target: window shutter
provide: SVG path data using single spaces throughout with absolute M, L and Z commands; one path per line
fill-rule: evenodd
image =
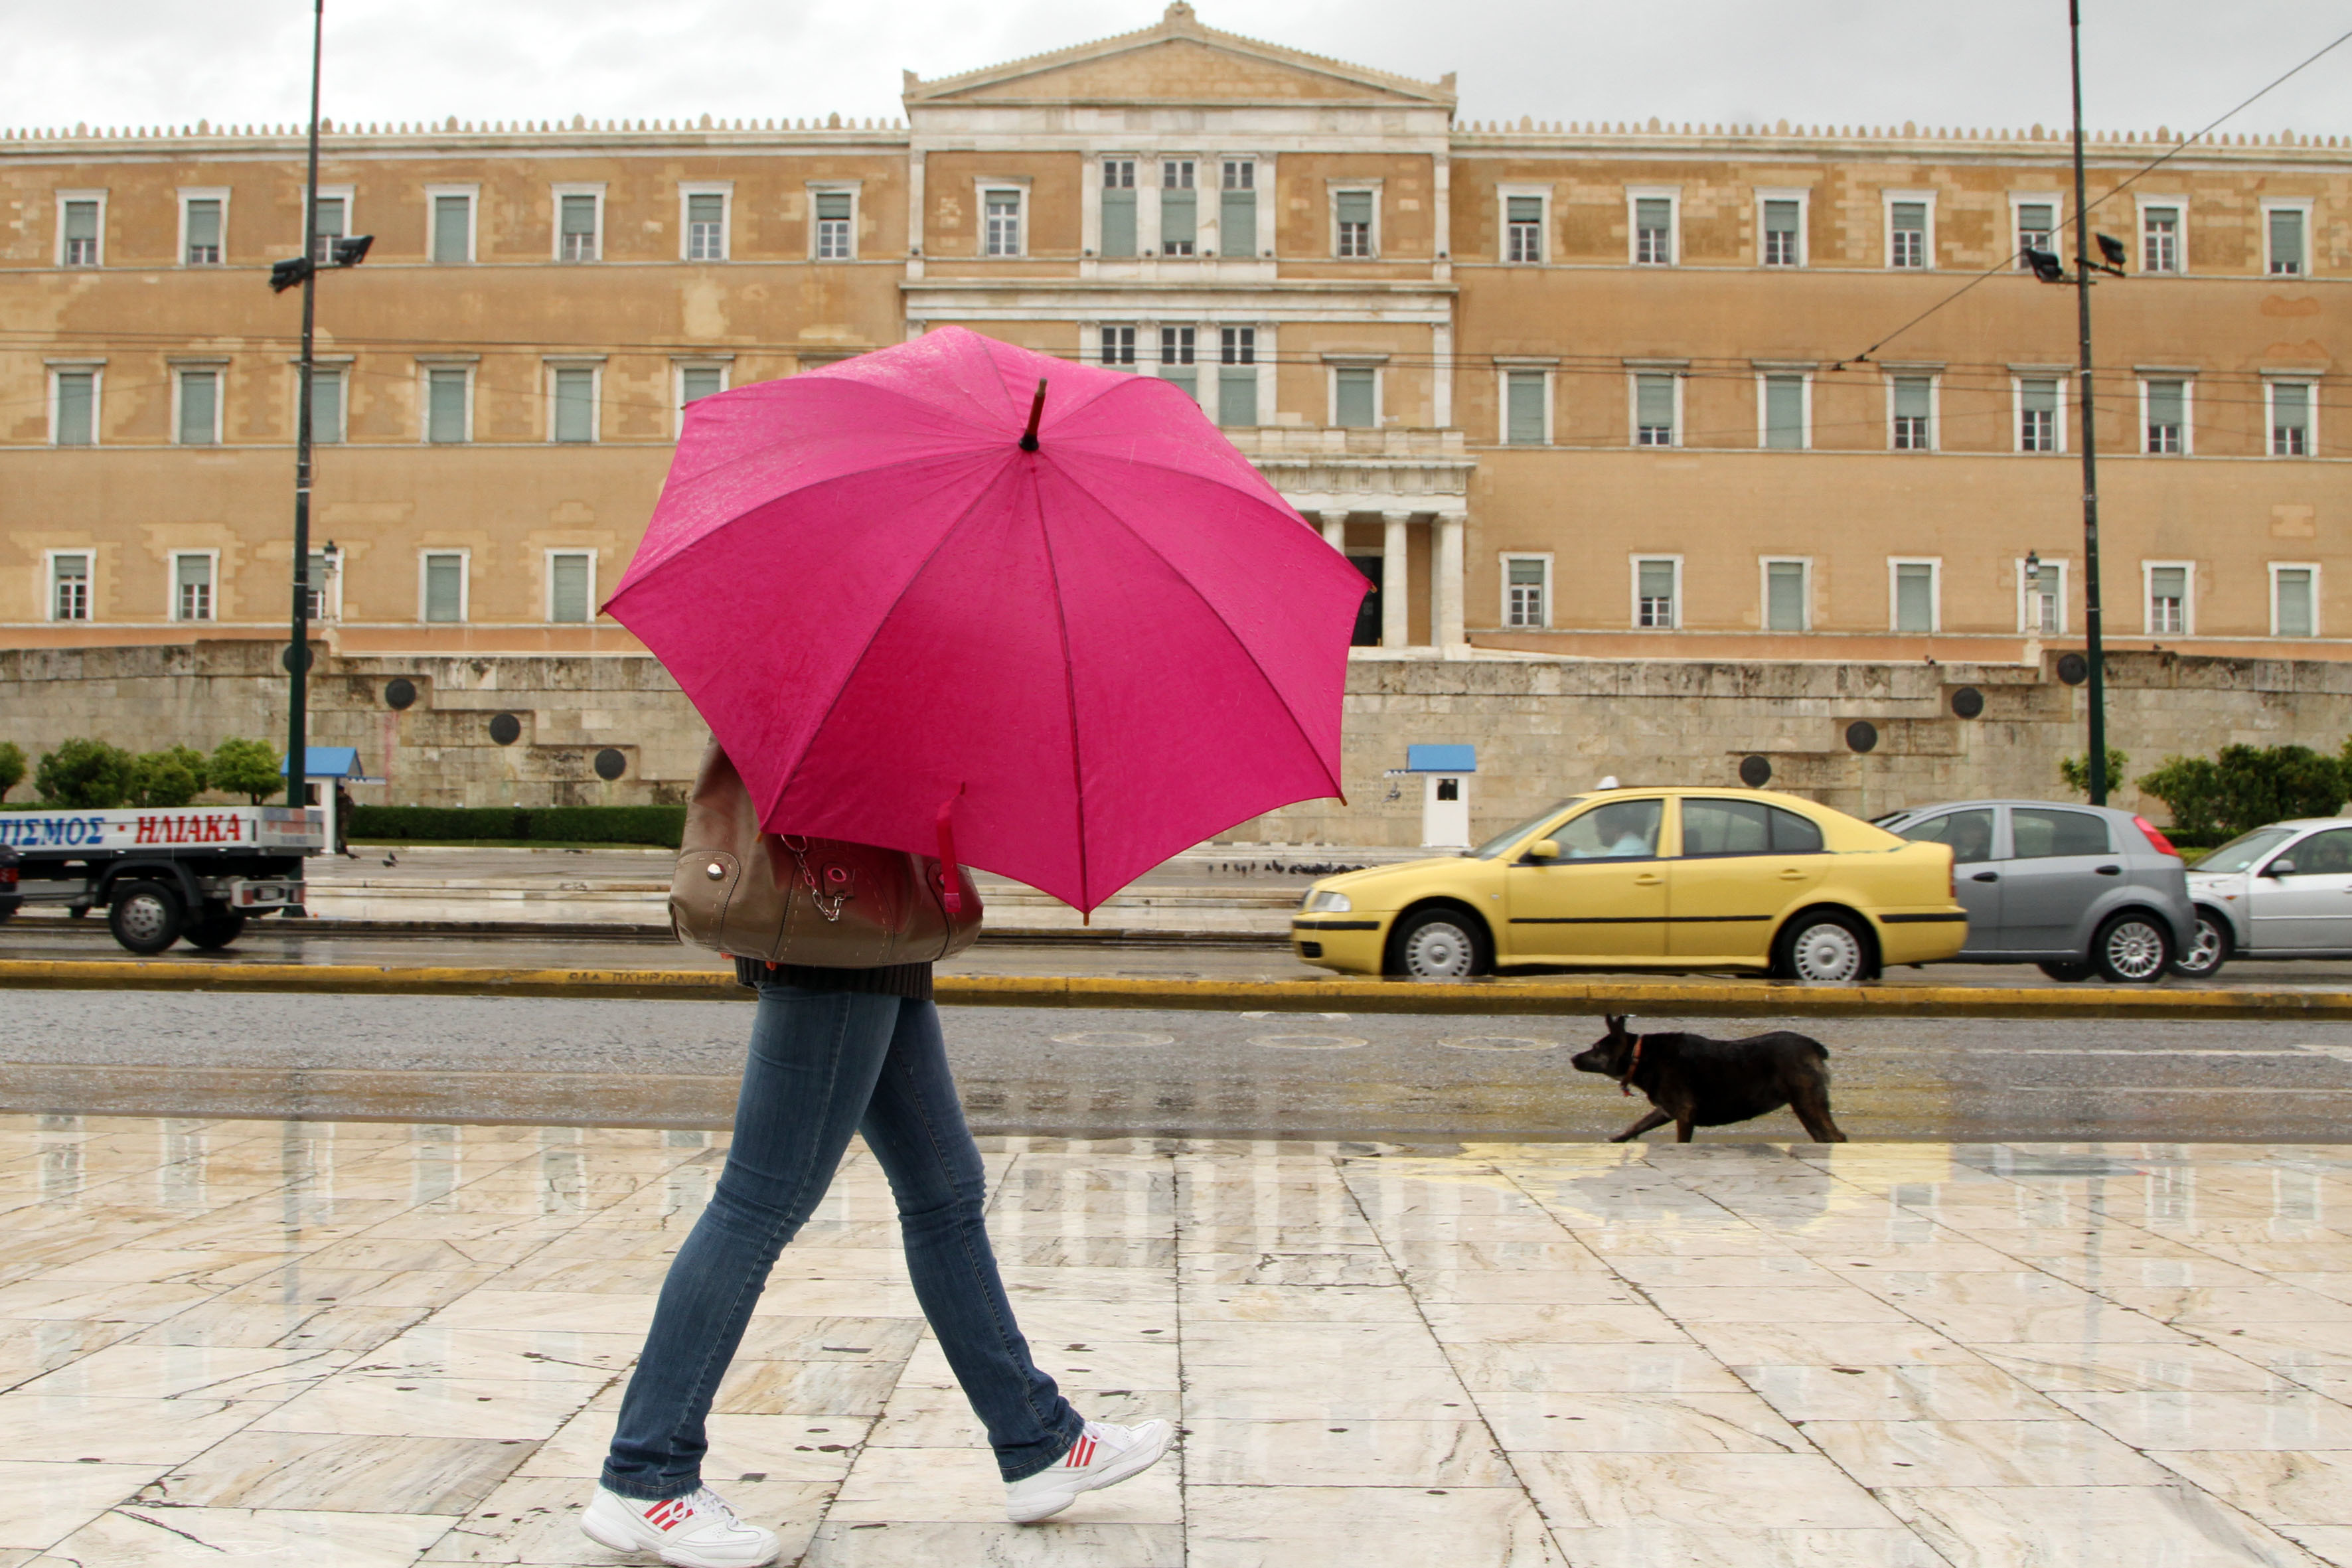
M 311 383 L 311 409 L 312 438 L 315 442 L 329 443 L 340 441 L 342 433 L 343 374 L 340 369 L 324 369 L 314 367 Z
M 1639 594 L 1643 599 L 1663 601 L 1671 605 L 1674 587 L 1675 565 L 1671 561 L 1643 561 L 1639 567 Z
M 1926 563 L 1903 563 L 1896 567 L 1895 631 L 1908 633 L 1930 633 L 1934 630 L 1933 567 Z
M 721 391 L 723 372 L 714 367 L 689 367 L 681 371 L 681 392 L 683 403 L 689 404 Z
M 1160 193 L 1160 221 L 1162 253 L 1169 255 L 1192 255 L 1197 237 L 1197 192 L 1188 185 L 1181 187 L 1163 187 Z
M 1220 255 L 1231 258 L 1245 258 L 1255 256 L 1256 248 L 1256 192 L 1253 189 L 1227 188 L 1221 193 L 1220 214 Z
M 436 370 L 429 372 L 428 440 L 436 443 L 453 443 L 467 440 L 467 386 L 464 370 Z
M 2177 381 L 2152 381 L 2147 384 L 2147 392 L 2148 422 L 2152 425 L 2178 426 L 2183 423 L 2185 408 L 2184 383 Z
M 1672 221 L 1672 203 L 1666 198 L 1645 198 L 1636 199 L 1636 222 L 1639 228 L 1645 230 L 1663 231 L 1670 228 Z
M 1765 379 L 1766 406 L 1766 446 L 1772 449 L 1801 450 L 1804 445 L 1803 412 L 1804 381 L 1800 375 L 1770 375 Z
M 593 439 L 593 371 L 583 368 L 560 368 L 555 371 L 555 439 L 560 442 L 588 442 Z
M 1348 427 L 1370 427 L 1374 425 L 1376 410 L 1375 382 L 1376 372 L 1370 368 L 1341 368 L 1335 371 L 1336 391 L 1336 424 Z
M 184 372 L 181 377 L 181 415 L 179 426 L 179 440 L 183 445 L 213 444 L 215 440 L 218 383 L 216 374 L 208 372 Z
M 1507 220 L 1514 224 L 1539 224 L 1542 220 L 1542 199 L 1535 196 L 1511 196 L 1507 202 Z
M 454 554 L 431 554 L 425 558 L 425 620 L 436 623 L 456 623 L 461 620 L 463 605 L 463 557 Z
M 1675 386 L 1672 375 L 1646 374 L 1639 376 L 1637 383 L 1637 422 L 1643 427 L 1671 430 L 1674 424 Z
M 1100 254 L 1108 258 L 1130 258 L 1137 254 L 1136 193 L 1130 184 L 1122 185 L 1111 184 L 1111 173 L 1118 166 L 1115 163 L 1106 163 L 1106 184 L 1102 192 Z
M 175 586 L 183 592 L 191 588 L 209 588 L 212 563 L 208 556 L 192 553 L 183 553 L 174 556 L 174 570 Z
M 1898 377 L 1895 382 L 1895 413 L 1899 417 L 1915 417 L 1924 419 L 1929 416 L 1931 403 L 1931 381 L 1923 377 Z
M 846 192 L 822 192 L 816 196 L 816 210 L 819 220 L 848 221 L 852 216 L 852 195 Z
M 212 253 L 206 259 L 216 261 L 222 242 L 222 205 L 218 199 L 191 199 L 187 205 L 186 227 L 190 260 L 196 260 L 198 252 L 208 251 Z
M 2276 617 L 2279 636 L 2305 637 L 2313 636 L 2315 631 L 2312 597 L 2313 574 L 2306 568 L 2281 568 L 2275 574 L 2278 599 Z
M 341 238 L 345 234 L 345 203 L 342 197 L 320 197 L 317 205 L 317 219 L 314 234 Z
M 2309 388 L 2305 384 L 2273 384 L 2272 390 L 2273 425 L 2281 428 L 2307 429 L 2308 421 Z
M 57 381 L 57 443 L 61 446 L 94 445 L 94 373 L 83 372 L 58 372 Z
M 1506 438 L 1509 444 L 1541 445 L 1546 438 L 1544 372 L 1511 372 L 1507 378 L 1508 403 Z
M 1805 564 L 1800 562 L 1773 562 L 1767 564 L 1767 630 L 1785 632 L 1805 631 Z
M 2021 384 L 2021 403 L 2024 412 L 2054 414 L 2057 407 L 2057 382 L 2050 379 L 2025 379 Z
M 2268 215 L 2270 260 L 2272 271 L 2302 270 L 2304 249 L 2304 215 L 2296 209 L 2273 209 Z
M 1218 421 L 1222 426 L 1237 427 L 1255 426 L 1258 422 L 1257 403 L 1257 374 L 1254 366 L 1244 364 L 1226 364 L 1220 368 Z
M 592 195 L 567 195 L 562 198 L 561 233 L 563 237 L 562 254 L 564 259 L 591 259 L 595 253 L 596 200 Z
M 1764 226 L 1766 232 L 1795 235 L 1799 230 L 1799 205 L 1794 200 L 1768 200 L 1764 205 Z
M 2017 220 L 2020 230 L 2027 234 L 2049 237 L 2054 227 L 2054 215 L 2053 206 L 2046 204 L 2022 204 L 2017 209 Z
M 467 262 L 471 201 L 464 195 L 441 195 L 435 198 L 433 260 L 438 264 L 462 264 Z
M 723 222 L 724 197 L 716 194 L 692 194 L 688 196 L 688 215 L 689 223 L 699 225 L 718 225 Z
M 70 201 L 65 204 L 65 237 L 69 241 L 79 240 L 95 242 L 98 237 L 98 222 L 99 204 L 94 201 Z
M 1340 223 L 1370 224 L 1373 216 L 1372 194 L 1369 191 L 1342 191 L 1336 195 L 1337 217 Z
M 576 553 L 562 553 L 550 557 L 551 586 L 551 618 L 556 622 L 584 623 L 590 619 L 588 601 L 589 556 Z
M 1925 203 L 1908 202 L 1896 202 L 1892 205 L 1892 221 L 1894 228 L 1899 232 L 1915 232 L 1924 234 L 1927 226 L 1927 206 Z

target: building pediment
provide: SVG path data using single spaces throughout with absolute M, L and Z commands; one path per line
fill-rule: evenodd
M 1101 102 L 1276 103 L 1322 102 L 1452 108 L 1456 100 L 1452 74 L 1433 84 L 1341 62 L 1204 27 L 1185 0 L 1176 0 L 1160 23 L 1150 28 L 929 82 L 906 72 L 903 98 L 911 111 L 919 105 Z

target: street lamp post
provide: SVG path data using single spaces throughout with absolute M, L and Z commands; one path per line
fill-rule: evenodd
M 2076 266 L 2083 497 L 2088 719 L 2087 782 L 2090 805 L 2105 805 L 2107 794 L 2101 577 L 2098 547 L 2098 501 L 2096 474 L 2094 380 L 2090 295 L 2092 267 L 2085 181 L 2080 37 L 2080 0 L 2069 0 L 2074 132 L 2074 179 L 2076 202 Z

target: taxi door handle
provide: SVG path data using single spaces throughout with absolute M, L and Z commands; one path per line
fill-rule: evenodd
M 1645 873 L 1633 878 L 1633 885 L 1643 887 L 1659 885 L 1664 879 L 1660 875 L 1654 873 Z
M 2122 868 L 2118 865 L 2104 865 L 2095 868 L 2096 874 L 2104 876 L 2117 876 L 2121 875 Z
M 1806 879 L 1809 873 L 1801 868 L 1787 868 L 1779 872 L 1780 879 L 1792 881 Z
M 1990 883 L 1996 882 L 2000 879 L 1998 873 L 1987 871 L 1974 874 L 1971 879 L 1973 881 Z

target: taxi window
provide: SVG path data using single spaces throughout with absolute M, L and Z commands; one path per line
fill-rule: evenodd
M 2352 872 L 2352 829 L 2336 829 L 2315 834 L 2295 844 L 2280 860 L 2293 863 L 2293 875 L 2342 875 Z
M 2106 820 L 2090 813 L 2060 809 L 2016 807 L 2011 809 L 2011 828 L 2015 859 L 2104 855 L 2112 852 Z
M 1495 858 L 1524 837 L 1586 797 L 1571 796 L 1555 803 L 1542 812 L 1522 821 L 1470 851 L 1471 858 Z
M 1752 800 L 1685 798 L 1682 806 L 1682 846 L 1685 858 L 1822 852 L 1824 841 L 1818 826 L 1795 813 Z
M 1654 798 L 1610 802 L 1587 811 L 1558 828 L 1551 837 L 1559 845 L 1561 860 L 1643 858 L 1656 856 L 1663 802 Z
M 1927 818 L 1899 830 L 1899 837 L 1910 841 L 1948 844 L 1953 848 L 1956 864 L 1978 864 L 1990 859 L 1993 836 L 1993 812 L 1989 808 L 1976 808 L 1947 813 Z
M 1780 854 L 1823 852 L 1824 839 L 1819 825 L 1793 812 L 1776 806 L 1768 808 L 1771 820 L 1773 852 Z

